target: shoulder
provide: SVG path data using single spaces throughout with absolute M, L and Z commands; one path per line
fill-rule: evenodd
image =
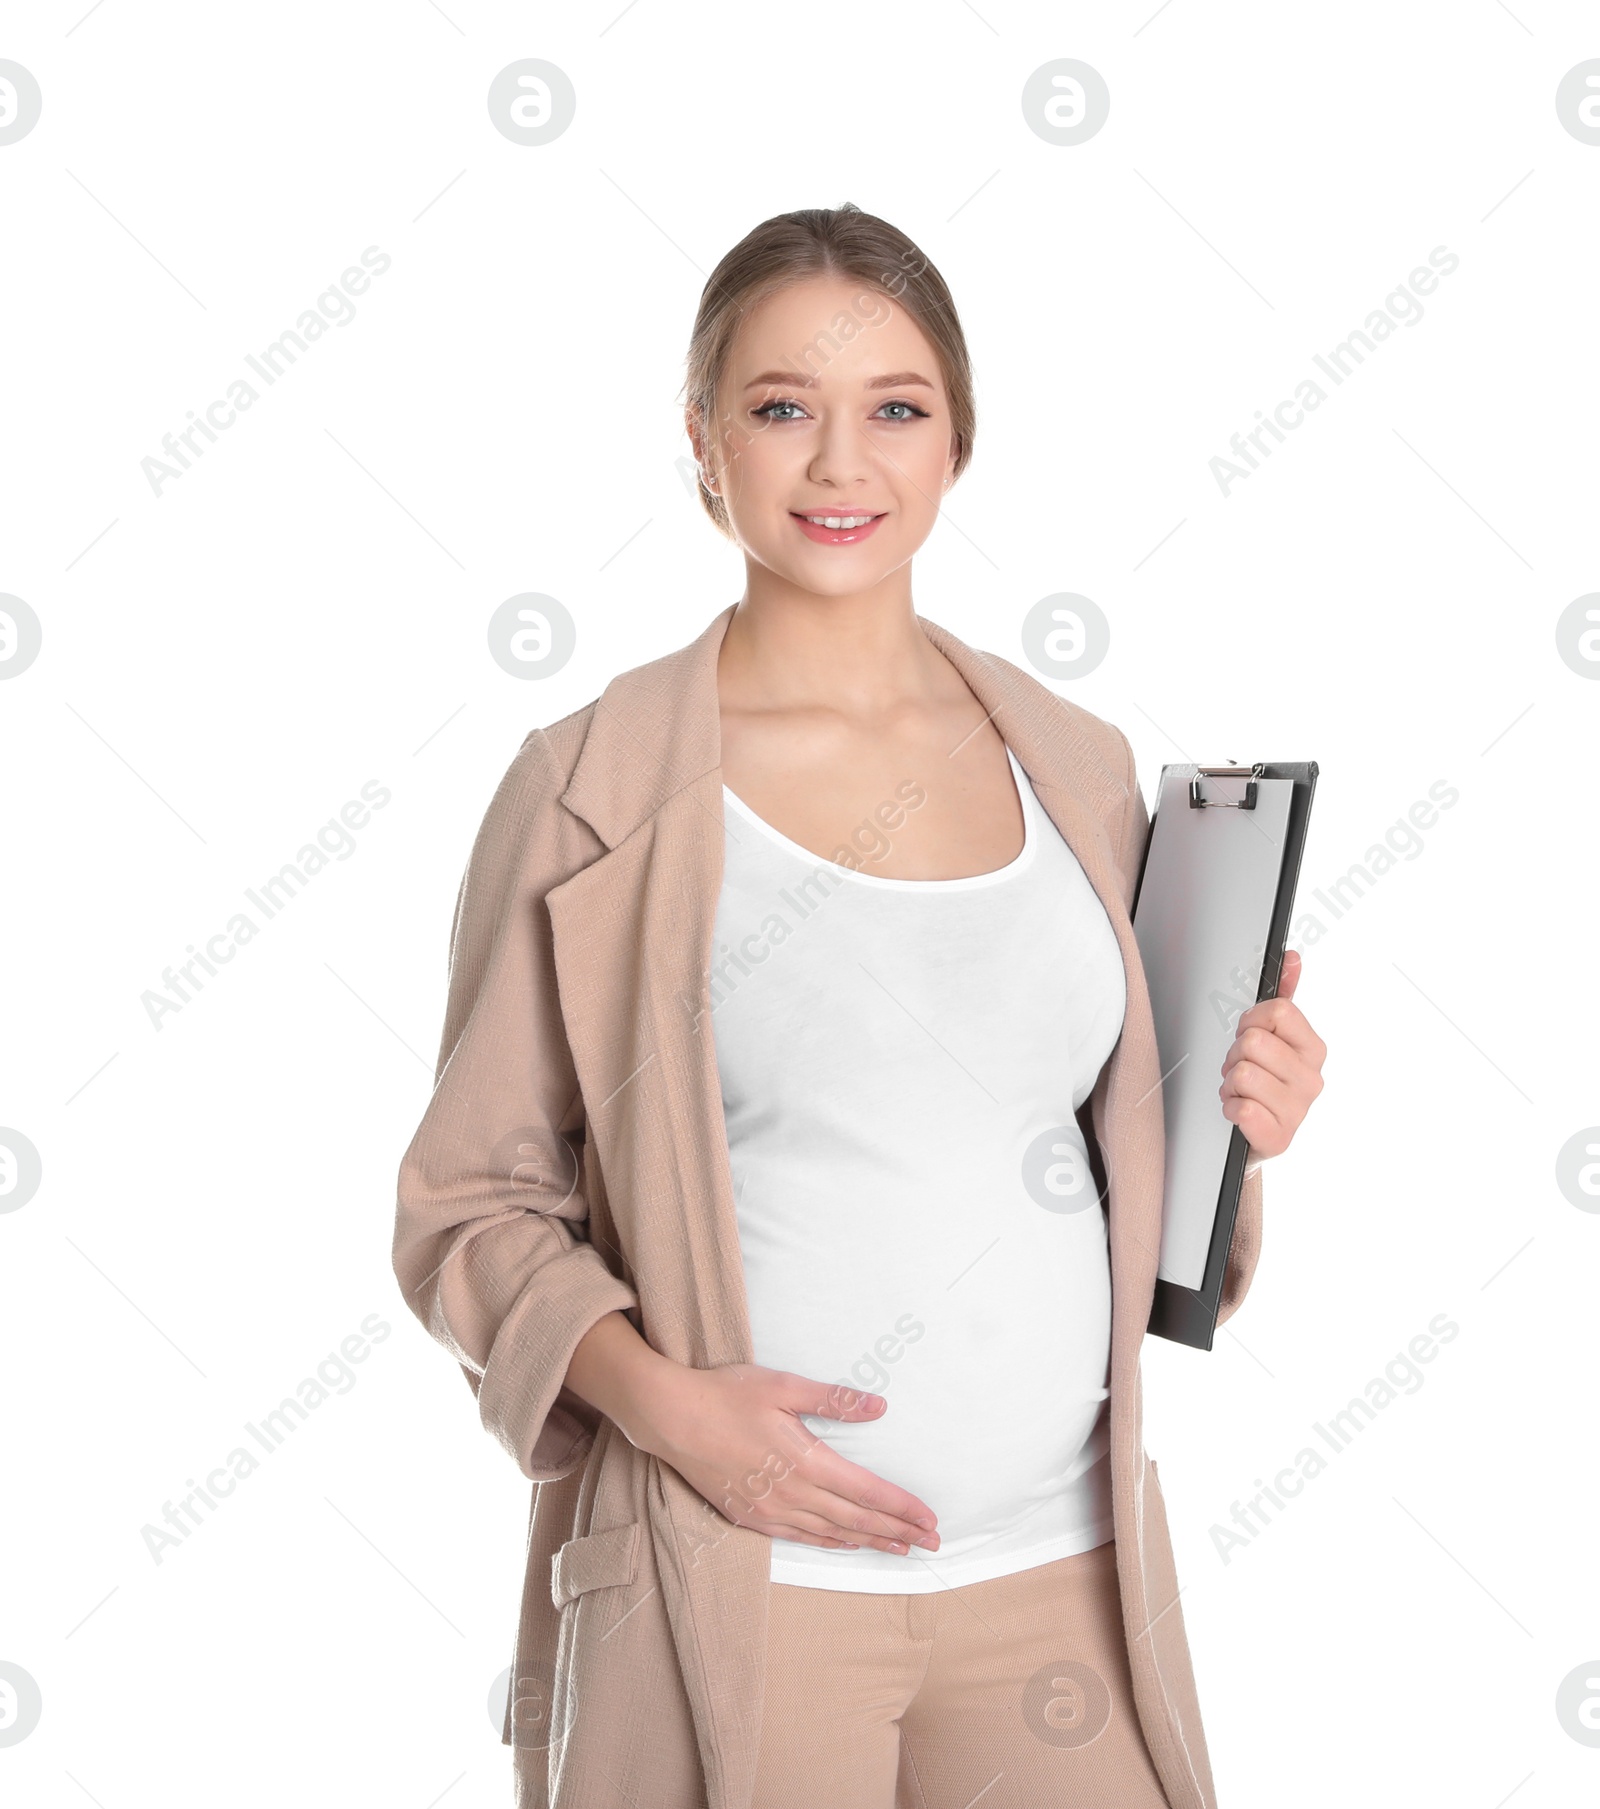
M 559 719 L 528 730 L 506 770 L 499 791 L 528 809 L 542 801 L 557 804 L 571 782 L 604 697 L 598 696 Z
M 490 808 L 503 814 L 522 815 L 537 809 L 542 802 L 556 802 L 567 784 L 583 740 L 585 721 L 595 707 L 591 704 L 556 723 L 529 730 L 511 758 L 497 786 Z
M 596 708 L 593 702 L 554 723 L 529 729 L 506 766 L 485 809 L 473 848 L 473 865 L 487 861 L 522 870 L 527 881 L 542 876 L 546 886 L 578 870 L 602 850 L 599 839 L 561 804 Z
M 570 782 L 599 705 L 598 697 L 553 723 L 530 730 L 519 749 L 518 760 L 524 762 L 531 775 L 537 775 L 559 795 Z
M 725 607 L 688 642 L 614 674 L 597 697 L 558 720 L 528 733 L 519 756 L 565 790 L 586 765 L 635 767 L 643 753 L 693 773 L 715 765 L 718 744 L 716 658 L 723 630 L 735 606 Z

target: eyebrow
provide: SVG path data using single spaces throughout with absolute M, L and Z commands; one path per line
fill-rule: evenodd
M 764 384 L 777 384 L 805 388 L 816 387 L 815 376 L 788 371 L 775 370 L 764 373 L 750 381 L 745 387 L 753 387 Z M 870 379 L 865 386 L 871 390 L 915 386 L 933 389 L 934 385 L 917 373 L 908 371 Z

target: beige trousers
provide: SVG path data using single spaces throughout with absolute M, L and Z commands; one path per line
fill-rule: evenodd
M 921 1594 L 879 1594 L 770 1583 L 768 1655 L 758 1778 L 754 1809 L 1036 1809 L 1059 1804 L 1075 1809 L 1169 1809 L 1137 1720 L 1119 1603 L 1113 1540 L 1095 1549 L 982 1583 Z

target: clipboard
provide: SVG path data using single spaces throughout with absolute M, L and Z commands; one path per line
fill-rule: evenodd
M 1318 768 L 1316 762 L 1257 763 L 1247 766 L 1164 765 L 1134 897 L 1133 924 L 1149 989 L 1162 1078 L 1166 1154 L 1161 1249 L 1148 1332 L 1196 1348 L 1210 1351 L 1249 1145 L 1243 1132 L 1223 1115 L 1218 1094 L 1222 1063 L 1244 1009 L 1277 993 Z

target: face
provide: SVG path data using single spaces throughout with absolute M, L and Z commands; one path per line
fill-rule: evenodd
M 689 426 L 699 460 L 726 504 L 734 536 L 748 556 L 803 590 L 828 596 L 865 591 L 908 560 L 930 533 L 954 470 L 956 448 L 942 372 L 933 347 L 911 316 L 887 295 L 848 278 L 809 279 L 770 297 L 743 321 L 723 374 L 713 434 L 703 437 L 692 411 Z

